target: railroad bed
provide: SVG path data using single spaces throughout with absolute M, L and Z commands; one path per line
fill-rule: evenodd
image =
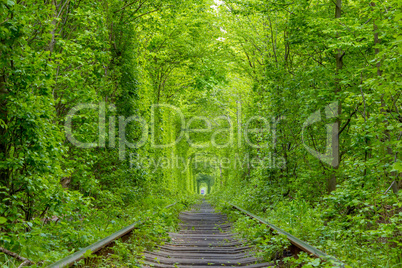
M 200 204 L 195 205 L 191 211 L 182 212 L 179 217 L 181 221 L 179 233 L 170 233 L 171 241 L 169 244 L 160 247 L 158 251 L 145 253 L 145 263 L 144 267 L 167 268 L 173 267 L 184 268 L 191 267 L 206 268 L 223 267 L 246 267 L 255 268 L 272 267 L 273 263 L 260 263 L 258 259 L 254 258 L 249 252 L 250 248 L 241 241 L 237 240 L 230 231 L 230 226 L 225 215 L 215 212 L 212 206 L 204 201 Z

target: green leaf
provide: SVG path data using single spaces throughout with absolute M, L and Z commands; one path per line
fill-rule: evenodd
M 89 257 L 92 253 L 92 251 L 93 250 L 89 249 L 83 254 L 84 259 L 85 258 Z
M 392 170 L 395 171 L 402 172 L 402 162 L 395 162 L 392 166 Z
M 7 222 L 7 219 L 3 217 L 0 217 L 0 224 L 5 224 L 3 223 Z

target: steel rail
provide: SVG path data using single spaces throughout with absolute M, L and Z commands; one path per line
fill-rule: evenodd
M 138 221 L 110 235 L 105 238 L 98 241 L 72 254 L 48 266 L 48 268 L 58 268 L 67 267 L 71 265 L 84 258 L 86 253 L 90 250 L 91 254 L 96 252 L 105 247 L 114 241 L 129 233 L 134 229 L 143 223 L 142 221 Z M 163 208 L 165 209 L 169 208 L 177 204 L 177 202 L 176 202 Z
M 331 261 L 336 265 L 340 267 L 345 267 L 345 264 L 340 261 L 337 259 L 329 255 L 310 245 L 276 226 L 249 212 L 229 202 L 227 202 L 230 206 L 257 220 L 261 223 L 267 225 L 272 230 L 274 230 L 280 234 L 285 235 L 292 245 L 309 254 L 321 259 L 325 261 Z

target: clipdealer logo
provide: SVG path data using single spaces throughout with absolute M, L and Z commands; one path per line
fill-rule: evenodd
M 231 117 L 224 115 L 218 116 L 212 119 L 204 116 L 194 116 L 186 121 L 184 115 L 180 109 L 170 104 L 155 104 L 151 105 L 150 124 L 141 115 L 135 115 L 127 117 L 123 116 L 117 116 L 112 115 L 107 118 L 108 122 L 108 129 L 106 129 L 106 111 L 115 112 L 117 108 L 113 105 L 106 106 L 105 101 L 98 104 L 78 104 L 69 111 L 66 117 L 65 124 L 65 131 L 67 139 L 75 146 L 82 148 L 106 147 L 106 137 L 108 137 L 108 148 L 116 148 L 116 128 L 118 123 L 118 142 L 119 160 L 126 160 L 126 148 L 139 148 L 150 142 L 151 148 L 160 149 L 172 147 L 178 144 L 181 140 L 186 139 L 190 147 L 195 148 L 226 148 L 234 145 L 234 123 Z M 254 148 L 275 148 L 277 141 L 277 127 L 278 123 L 287 118 L 284 116 L 270 120 L 261 116 L 253 116 L 249 118 L 243 124 L 241 113 L 241 105 L 239 101 L 237 104 L 237 118 L 235 123 L 237 124 L 237 147 L 240 147 L 244 144 Z M 305 134 L 306 128 L 322 120 L 320 109 L 309 116 L 302 126 L 302 141 L 303 145 L 308 152 L 323 162 L 334 167 L 338 165 L 339 159 L 334 148 L 339 147 L 338 133 L 339 127 L 337 122 L 326 125 L 326 148 L 324 153 L 315 150 L 306 144 Z M 77 139 L 73 133 L 73 119 L 77 113 L 87 109 L 98 111 L 98 138 L 97 142 L 83 142 Z M 157 109 L 167 109 L 178 117 L 180 122 L 180 133 L 174 141 L 167 144 L 157 144 L 156 140 L 155 121 Z M 127 126 L 131 123 L 136 123 L 140 130 L 141 135 L 136 142 L 127 141 Z M 327 119 L 336 118 L 339 112 L 339 106 L 338 102 L 333 102 L 325 107 L 325 115 Z M 252 143 L 250 133 L 270 133 L 271 140 L 267 140 L 263 143 Z M 211 134 L 210 140 L 202 143 L 197 143 L 191 139 L 191 133 L 198 133 Z M 226 133 L 228 138 L 224 144 L 217 142 L 217 136 Z M 202 122 L 205 128 L 195 128 L 193 124 Z M 252 128 L 253 123 L 257 123 L 263 127 Z M 158 164 L 161 160 L 155 160 L 153 166 L 163 166 Z M 225 121 L 228 127 L 221 127 Z
M 118 142 L 119 156 L 120 160 L 125 160 L 126 156 L 126 148 L 139 148 L 150 142 L 151 148 L 160 149 L 172 147 L 185 138 L 190 147 L 195 148 L 207 148 L 211 147 L 220 148 L 226 148 L 234 145 L 234 124 L 232 118 L 228 116 L 218 116 L 212 119 L 204 116 L 194 116 L 186 121 L 184 115 L 180 109 L 172 105 L 166 104 L 155 104 L 151 106 L 150 124 L 142 117 L 138 115 L 134 115 L 126 118 L 125 116 L 108 116 L 108 130 L 106 130 L 106 104 L 102 102 L 98 104 L 80 104 L 72 108 L 67 115 L 65 122 L 65 131 L 67 139 L 76 147 L 83 148 L 106 147 L 106 137 L 108 137 L 108 148 L 116 148 L 116 127 L 118 121 Z M 241 147 L 244 143 L 254 148 L 269 148 L 271 142 L 267 141 L 256 144 L 251 141 L 251 133 L 271 133 L 272 139 L 271 147 L 275 147 L 276 143 L 276 129 L 277 125 L 284 117 L 277 119 L 272 119 L 271 124 L 267 118 L 260 116 L 249 117 L 243 126 L 241 115 L 241 104 L 238 102 L 237 117 L 237 146 Z M 180 120 L 181 129 L 179 134 L 173 142 L 166 144 L 157 144 L 155 127 L 156 109 L 168 109 L 176 115 Z M 79 111 L 87 109 L 98 111 L 98 142 L 84 142 L 77 139 L 73 133 L 73 119 Z M 131 123 L 136 123 L 140 130 L 142 136 L 135 142 L 131 142 L 127 140 L 127 126 Z M 210 140 L 202 143 L 198 143 L 192 140 L 190 133 L 202 133 L 211 134 Z M 218 143 L 217 136 L 226 133 L 228 138 L 225 143 Z M 193 124 L 202 122 L 205 128 L 195 128 Z M 258 128 L 250 128 L 253 122 L 263 126 Z M 108 109 L 113 112 L 117 109 L 111 104 Z M 221 127 L 225 121 L 228 127 Z

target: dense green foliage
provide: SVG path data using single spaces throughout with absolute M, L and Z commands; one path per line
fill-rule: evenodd
M 285 160 L 286 165 L 263 168 L 250 162 L 244 169 L 229 169 L 217 185 L 218 196 L 226 200 L 234 200 L 248 209 L 262 215 L 271 222 L 333 255 L 356 267 L 397 267 L 401 265 L 401 194 L 399 190 L 401 186 L 401 85 L 400 2 L 347 2 L 337 1 L 342 16 L 337 16 L 336 7 L 333 2 L 299 1 L 287 4 L 277 2 L 251 1 L 229 3 L 221 9 L 230 8 L 227 19 L 222 18 L 222 26 L 227 30 L 225 43 L 230 47 L 237 72 L 244 70 L 245 76 L 235 76 L 242 81 L 247 81 L 239 98 L 242 102 L 243 118 L 260 115 L 270 120 L 271 131 L 254 136 L 254 144 L 264 144 L 266 140 L 272 141 L 267 149 L 245 147 L 231 148 L 224 155 L 239 154 L 240 159 L 260 160 L 266 158 Z M 339 149 L 331 147 L 328 142 L 325 124 L 338 124 Z M 339 154 L 339 164 L 329 165 L 307 151 L 307 147 L 324 154 L 328 149 L 334 157 Z M 339 104 L 338 116 L 331 121 L 324 108 L 335 101 Z M 321 111 L 321 122 L 306 127 L 305 123 L 315 111 Z M 237 108 L 232 104 L 231 108 L 234 112 Z M 237 81 L 234 87 L 240 87 Z
M 0 4 L 0 246 L 38 262 L 50 263 L 113 232 L 137 219 L 147 219 L 151 211 L 178 200 L 186 200 L 202 190 L 214 194 L 214 201 L 231 200 L 260 215 L 282 228 L 356 267 L 397 267 L 401 265 L 402 227 L 402 159 L 401 4 L 397 1 L 312 1 L 298 0 L 291 2 L 257 0 L 229 1 L 189 0 L 90 1 L 84 0 L 20 1 L 6 0 Z M 15 262 L 0 254 L 0 260 L 6 266 Z M 91 105 L 77 111 L 72 117 L 72 110 L 82 104 Z M 144 232 L 152 233 L 156 225 L 150 224 Z

